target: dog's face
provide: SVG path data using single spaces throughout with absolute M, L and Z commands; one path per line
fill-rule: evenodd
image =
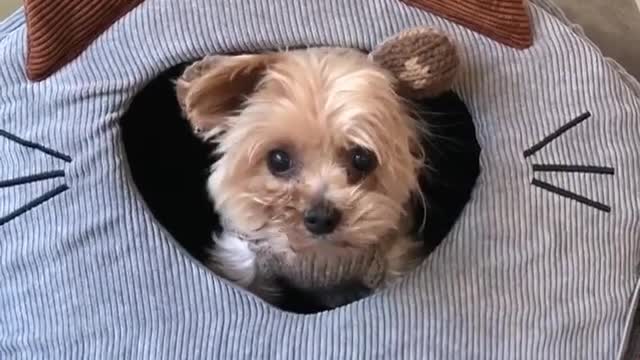
M 412 195 L 419 193 L 418 178 L 423 162 L 417 124 L 403 100 L 396 95 L 394 77 L 372 62 L 366 55 L 354 50 L 338 49 L 310 49 L 278 53 L 221 57 L 202 63 L 197 75 L 178 80 L 178 96 L 193 127 L 200 130 L 205 139 L 217 142 L 221 156 L 214 166 L 208 182 L 208 189 L 220 214 L 235 230 L 256 238 L 268 238 L 276 246 L 299 252 L 323 245 L 343 247 L 365 247 L 405 229 L 407 204 Z

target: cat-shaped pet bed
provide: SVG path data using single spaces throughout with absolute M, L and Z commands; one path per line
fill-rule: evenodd
M 18 12 L 0 26 L 0 358 L 36 358 L 393 359 L 486 358 L 505 359 L 609 359 L 622 352 L 640 256 L 640 162 L 640 85 L 607 59 L 546 0 L 539 0 L 527 5 L 534 31 L 533 43 L 521 50 L 490 39 L 482 28 L 469 29 L 464 22 L 394 0 L 305 1 L 147 0 L 123 16 L 72 61 L 49 74 L 38 72 L 39 59 L 26 48 L 40 38 L 28 37 L 24 12 Z M 450 233 L 419 269 L 385 291 L 331 311 L 306 316 L 283 312 L 218 278 L 182 249 L 152 214 L 133 183 L 123 147 L 119 122 L 135 94 L 166 68 L 211 54 L 251 52 L 288 46 L 346 46 L 369 50 L 389 36 L 408 28 L 425 25 L 439 28 L 456 40 L 462 68 L 453 87 L 472 115 L 481 149 L 480 174 L 470 201 Z

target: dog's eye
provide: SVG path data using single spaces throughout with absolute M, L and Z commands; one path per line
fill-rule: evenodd
M 354 169 L 355 169 L 363 174 L 367 174 L 371 172 L 377 165 L 377 161 L 374 153 L 364 148 L 360 147 L 356 147 L 350 151 L 351 157 L 351 163 Z
M 287 152 L 280 149 L 276 149 L 269 152 L 267 160 L 267 164 L 270 171 L 273 175 L 280 176 L 286 175 L 292 168 L 293 164 L 291 158 Z

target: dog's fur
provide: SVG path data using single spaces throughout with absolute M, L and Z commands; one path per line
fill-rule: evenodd
M 222 57 L 196 79 L 178 80 L 177 85 L 183 108 L 194 129 L 199 130 L 204 139 L 217 142 L 219 159 L 212 168 L 207 187 L 226 229 L 217 239 L 210 266 L 218 273 L 268 299 L 273 295 L 272 286 L 257 270 L 255 246 L 258 242 L 274 251 L 295 257 L 322 249 L 328 253 L 379 246 L 386 257 L 389 281 L 415 267 L 422 253 L 410 233 L 409 201 L 420 194 L 418 179 L 424 165 L 424 156 L 420 141 L 423 132 L 405 101 L 397 95 L 396 79 L 361 52 L 347 49 L 323 48 L 261 54 Z M 331 201 L 343 214 L 336 231 L 320 236 L 311 234 L 303 224 L 304 211 L 318 201 Z M 285 149 L 293 159 L 294 169 L 288 177 L 273 176 L 266 164 L 268 153 L 275 149 Z M 358 174 L 350 162 L 350 151 L 355 147 L 365 148 L 375 155 L 377 166 L 369 174 Z

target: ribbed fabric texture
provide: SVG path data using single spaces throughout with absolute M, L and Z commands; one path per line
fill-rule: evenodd
M 25 0 L 25 7 L 27 18 L 29 51 L 28 49 L 27 72 L 31 80 L 42 80 L 75 58 L 100 34 L 107 29 L 110 25 L 144 0 L 81 0 Z
M 636 279 L 639 250 L 640 138 L 638 84 L 622 75 L 591 45 L 560 20 L 536 4 L 530 8 L 537 41 L 526 52 L 508 48 L 457 25 L 394 0 L 252 0 L 148 0 L 117 22 L 75 61 L 41 83 L 26 80 L 26 27 L 23 13 L 0 24 L 0 129 L 71 157 L 70 162 L 0 136 L 0 181 L 60 170 L 66 175 L 0 189 L 0 217 L 12 212 L 41 195 L 66 184 L 69 189 L 0 226 L 0 358 L 5 359 L 463 359 L 612 359 L 622 342 L 625 317 Z M 448 238 L 416 272 L 384 292 L 331 312 L 305 316 L 283 313 L 219 279 L 187 255 L 154 220 L 132 184 L 119 133 L 118 119 L 135 93 L 164 68 L 211 53 L 239 52 L 290 45 L 341 45 L 369 49 L 389 35 L 418 24 L 430 24 L 449 32 L 459 44 L 463 70 L 454 86 L 473 114 L 481 147 L 482 171 L 471 202 Z M 570 164 L 614 167 L 616 175 L 534 172 L 532 164 Z M 530 185 L 533 177 L 609 205 L 608 213 Z M 526 159 L 522 152 L 587 110 L 593 115 Z
M 491 1 L 483 0 L 403 0 L 407 4 L 440 14 L 446 18 L 461 24 L 490 37 L 509 46 L 523 49 L 532 45 L 533 37 L 526 5 L 529 0 L 495 0 Z

